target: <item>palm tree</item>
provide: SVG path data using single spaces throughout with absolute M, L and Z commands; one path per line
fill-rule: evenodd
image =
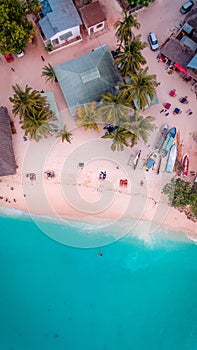
M 46 103 L 46 97 L 41 96 L 39 92 L 36 90 L 34 90 L 26 85 L 24 91 L 21 88 L 17 83 L 13 88 L 14 92 L 13 96 L 8 99 L 13 103 L 13 107 L 12 111 L 15 116 L 19 115 L 20 120 L 23 118 L 28 117 L 28 115 L 32 115 L 37 110 L 43 107 Z
M 102 100 L 100 105 L 97 108 L 97 114 L 102 116 L 103 121 L 107 124 L 120 125 L 121 122 L 126 121 L 128 117 L 128 113 L 130 105 L 129 103 L 125 103 L 121 97 L 120 93 L 115 95 L 114 94 L 110 92 L 106 92 L 108 93 L 101 95 Z
M 93 103 L 83 105 L 77 107 L 77 116 L 76 125 L 79 126 L 84 126 L 84 130 L 87 131 L 88 129 L 92 129 L 96 131 L 97 132 L 99 132 L 99 128 L 96 122 L 98 116 L 96 112 L 96 102 L 91 102 Z
M 149 75 L 147 74 L 148 68 L 145 69 L 135 73 L 130 73 L 128 74 L 129 82 L 124 84 L 125 85 L 120 86 L 120 89 L 122 94 L 122 98 L 131 103 L 135 100 L 139 106 L 140 109 L 143 109 L 149 102 L 149 100 L 152 100 L 155 94 L 157 85 L 158 85 L 156 78 L 156 75 Z
M 128 141 L 128 139 L 131 139 L 132 135 L 132 133 L 128 130 L 124 128 L 120 127 L 118 127 L 115 133 L 110 135 L 108 134 L 103 135 L 102 138 L 109 138 L 113 140 L 111 148 L 113 152 L 114 151 L 117 149 L 119 152 L 119 150 L 123 151 L 125 145 L 127 147 L 130 145 Z
M 68 131 L 67 130 L 66 125 L 64 125 L 63 129 L 58 132 L 56 136 L 57 138 L 61 138 L 62 142 L 67 141 L 65 142 L 71 143 L 72 133 L 71 133 Z
M 38 111 L 36 116 L 34 115 L 30 116 L 23 121 L 19 122 L 22 124 L 22 128 L 25 132 L 26 137 L 28 134 L 32 140 L 33 139 L 38 142 L 42 137 L 47 137 L 52 134 L 54 130 L 51 125 L 49 117 L 49 111 L 45 111 L 44 109 L 39 111 Z
M 33 140 L 39 141 L 42 136 L 46 137 L 51 134 L 52 134 L 54 130 L 52 126 L 52 121 L 57 119 L 53 116 L 53 112 L 49 108 L 49 106 L 46 101 L 46 97 L 40 95 L 39 91 L 34 90 L 26 85 L 24 92 L 17 83 L 16 86 L 13 86 L 14 92 L 13 97 L 10 97 L 10 100 L 13 104 L 13 112 L 15 116 L 19 115 L 21 127 L 25 132 L 25 136 L 30 135 L 30 138 L 35 139 Z
M 133 146 L 135 142 L 139 139 L 143 140 L 146 143 L 148 139 L 148 137 L 151 131 L 153 131 L 156 127 L 154 123 L 152 122 L 156 119 L 154 117 L 150 116 L 146 117 L 140 116 L 138 112 L 136 110 L 133 115 L 129 117 L 129 122 L 127 122 L 123 123 L 123 127 L 128 130 L 133 134 L 133 137 L 131 138 L 132 142 L 131 146 Z
M 125 76 L 129 73 L 135 72 L 140 70 L 142 65 L 146 64 L 146 59 L 142 56 L 141 52 L 147 45 L 147 43 L 143 42 L 141 42 L 141 35 L 137 35 L 133 40 L 128 40 L 125 44 L 121 46 L 122 51 L 121 49 L 118 54 L 115 61 L 115 64 L 118 65 L 120 72 Z
M 44 76 L 45 77 L 45 81 L 48 82 L 48 81 L 55 82 L 53 81 L 57 82 L 57 79 L 53 68 L 51 64 L 49 62 L 48 65 L 46 65 L 43 67 L 41 76 Z
M 121 43 L 119 44 L 126 43 L 127 43 L 128 40 L 133 38 L 134 36 L 132 29 L 133 27 L 137 29 L 141 28 L 140 27 L 140 24 L 138 23 L 136 19 L 133 15 L 128 13 L 125 11 L 123 11 L 123 16 L 124 16 L 122 21 L 117 21 L 114 25 L 114 26 L 116 30 L 115 36 L 116 34 L 118 41 Z

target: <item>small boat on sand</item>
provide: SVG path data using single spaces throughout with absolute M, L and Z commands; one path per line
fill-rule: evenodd
M 168 132 L 169 128 L 168 130 L 168 124 L 164 124 L 161 128 L 160 131 L 161 135 L 166 136 Z
M 157 142 L 154 148 L 156 150 L 160 150 L 166 138 L 168 131 L 168 124 L 164 124 L 161 128 L 160 130 L 160 134 L 158 138 Z
M 159 152 L 164 156 L 168 155 L 167 154 L 174 142 L 174 139 L 176 135 L 176 128 L 174 127 L 172 128 L 171 128 L 168 132 L 165 140 Z
M 173 144 L 170 149 L 167 162 L 166 165 L 165 171 L 168 173 L 172 173 L 174 168 L 175 163 L 177 155 L 177 148 L 175 144 Z
M 157 155 L 156 153 L 152 153 L 151 155 L 147 160 L 144 167 L 145 167 L 145 170 L 148 171 L 154 166 L 157 156 Z
M 141 152 L 141 151 L 140 149 L 137 153 L 136 157 L 133 159 L 134 169 L 135 170 L 137 166 L 138 162 L 140 158 Z
M 186 176 L 188 175 L 189 163 L 189 159 L 187 154 L 184 154 L 182 158 L 182 164 L 183 168 L 181 174 L 182 176 Z

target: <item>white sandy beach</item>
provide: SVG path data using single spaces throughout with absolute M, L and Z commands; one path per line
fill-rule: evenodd
M 131 149 L 126 149 L 122 152 L 112 152 L 110 148 L 112 141 L 99 138 L 103 135 L 103 124 L 100 125 L 100 134 L 93 131 L 84 132 L 83 128 L 77 128 L 67 109 L 65 100 L 57 83 L 47 85 L 41 75 L 43 64 L 40 55 L 44 56 L 46 62 L 56 65 L 81 55 L 104 43 L 108 44 L 110 49 L 114 49 L 116 45 L 113 27 L 113 23 L 121 17 L 121 10 L 115 0 L 111 1 L 110 7 L 107 0 L 101 1 L 105 8 L 108 21 L 109 30 L 94 39 L 88 39 L 79 44 L 50 55 L 45 52 L 39 35 L 37 35 L 37 46 L 29 45 L 22 59 L 17 59 L 10 65 L 1 60 L 1 104 L 8 107 L 9 113 L 17 129 L 17 134 L 13 136 L 13 143 L 16 160 L 18 167 L 16 176 L 0 177 L 0 203 L 2 207 L 14 208 L 36 214 L 79 220 L 88 220 L 94 218 L 100 218 L 118 220 L 126 218 L 131 218 L 153 222 L 159 226 L 163 225 L 171 230 L 183 231 L 192 236 L 197 238 L 197 224 L 187 219 L 185 215 L 170 207 L 167 203 L 167 197 L 161 193 L 163 187 L 175 174 L 165 174 L 165 162 L 162 162 L 161 171 L 157 176 L 156 169 L 146 172 L 143 167 L 144 161 L 153 149 L 159 130 L 163 124 L 168 123 L 170 127 L 174 126 L 180 131 L 183 154 L 187 152 L 190 160 L 190 170 L 197 172 L 197 144 L 192 137 L 193 133 L 197 128 L 197 100 L 191 89 L 191 83 L 184 81 L 179 73 L 167 74 L 164 63 L 158 63 L 156 58 L 157 53 L 151 51 L 148 46 L 144 51 L 150 74 L 156 74 L 160 83 L 157 92 L 160 103 L 143 112 L 144 115 L 153 115 L 158 128 L 150 137 L 149 141 L 146 146 L 140 142 Z M 54 137 L 38 142 L 30 141 L 23 142 L 23 133 L 17 119 L 12 116 L 9 98 L 12 94 L 12 86 L 15 82 L 24 87 L 27 84 L 38 90 L 53 91 L 63 122 L 73 134 L 72 144 L 62 143 Z M 148 33 L 152 30 L 156 32 L 160 43 L 166 40 L 173 29 L 183 18 L 178 9 L 183 1 L 158 0 L 149 7 L 141 10 L 138 15 L 141 26 L 142 39 L 146 41 Z M 137 168 L 134 172 L 132 164 L 133 158 L 139 149 L 143 151 Z M 160 112 L 165 102 L 170 102 L 172 106 L 168 116 Z M 54 170 L 55 178 L 47 180 L 43 173 L 47 170 Z M 182 106 L 178 99 L 187 95 L 190 103 Z M 183 113 L 179 116 L 174 116 L 172 112 L 174 107 L 180 107 Z M 25 175 L 31 172 L 36 173 L 36 180 L 32 181 Z M 119 186 L 120 179 L 128 179 L 128 187 Z M 106 180 L 99 180 L 100 171 L 106 171 L 107 175 Z M 169 97 L 169 90 L 176 88 L 177 97 Z M 185 113 L 189 107 L 194 113 L 190 116 Z M 80 162 L 84 163 L 83 170 L 78 166 Z M 13 66 L 16 72 L 10 71 Z

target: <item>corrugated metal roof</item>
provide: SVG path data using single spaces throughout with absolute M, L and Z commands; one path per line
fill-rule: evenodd
M 54 68 L 55 73 L 69 108 L 72 115 L 74 115 L 78 105 L 82 105 L 93 101 L 100 102 L 100 94 L 108 92 L 106 91 L 116 92 L 119 84 L 122 83 L 122 79 L 119 74 L 117 69 L 114 65 L 114 61 L 110 51 L 107 45 L 103 45 L 89 53 L 55 67 Z
M 184 45 L 188 47 L 194 52 L 196 51 L 197 47 L 197 43 L 196 43 L 191 39 L 185 35 L 185 37 L 184 35 L 180 41 L 184 44 Z
M 188 68 L 197 69 L 197 54 L 196 54 L 187 65 Z
M 63 31 L 82 24 L 80 17 L 74 5 L 72 0 L 39 0 L 43 7 L 43 11 L 44 17 L 39 20 L 39 24 L 46 38 L 49 39 L 53 36 L 59 32 Z

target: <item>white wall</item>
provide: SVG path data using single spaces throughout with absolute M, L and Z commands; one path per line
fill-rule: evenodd
M 69 32 L 72 32 L 72 36 L 70 36 L 67 40 L 68 41 L 77 37 L 77 36 L 81 36 L 80 31 L 80 26 L 75 26 L 75 27 L 59 32 L 52 37 L 50 38 L 51 42 L 56 39 L 58 39 L 59 43 L 58 45 L 64 43 L 66 40 L 61 40 L 60 37 L 65 34 Z
M 91 35 L 91 30 L 92 28 L 94 33 L 95 33 L 99 31 L 104 29 L 105 23 L 106 22 L 101 22 L 99 23 L 98 23 L 94 26 L 87 28 L 88 34 L 89 35 Z M 99 28 L 96 27 L 99 25 Z M 100 28 L 101 23 L 102 25 Z

